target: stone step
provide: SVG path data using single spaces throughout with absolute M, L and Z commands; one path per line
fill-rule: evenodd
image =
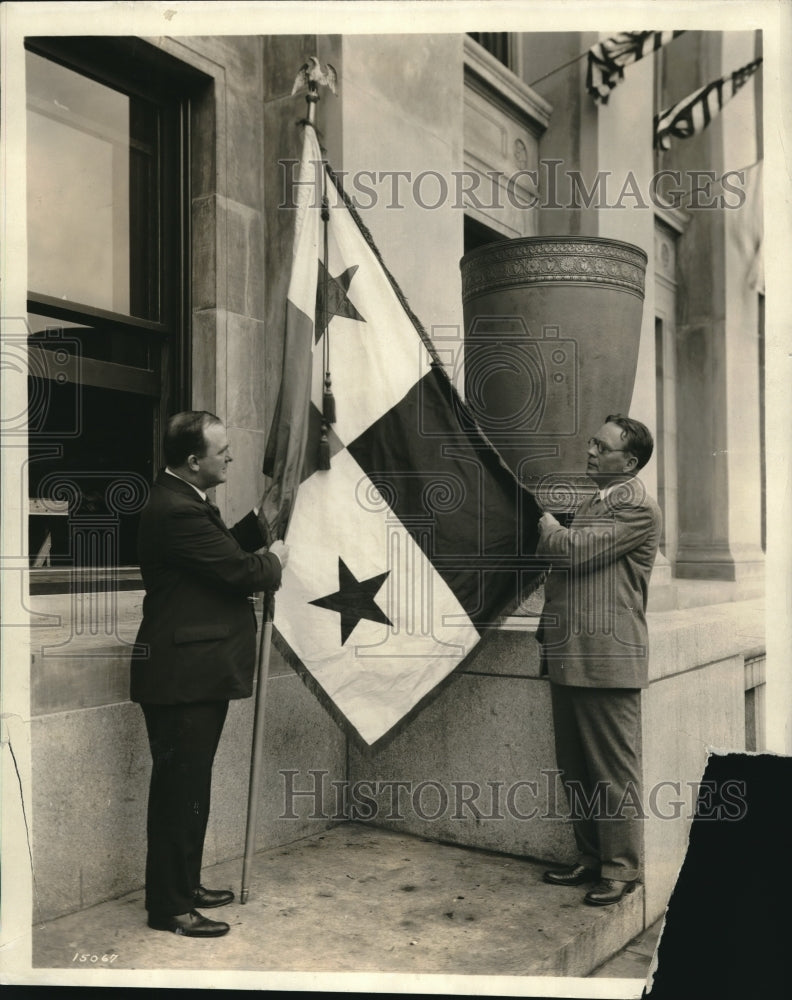
M 33 936 L 34 968 L 84 969 L 90 978 L 91 958 L 82 961 L 80 955 L 99 956 L 91 966 L 133 971 L 130 986 L 152 969 L 262 972 L 297 976 L 297 983 L 324 974 L 435 975 L 465 977 L 586 977 L 643 931 L 643 887 L 617 905 L 599 908 L 583 905 L 585 887 L 558 888 L 541 881 L 546 865 L 525 859 L 439 843 L 362 824 L 343 823 L 317 835 L 255 855 L 246 905 L 235 904 L 206 914 L 231 923 L 229 935 L 208 941 L 189 940 L 146 928 L 142 890 L 36 926 Z M 234 859 L 203 871 L 203 883 L 213 888 L 232 887 L 238 894 L 243 862 Z M 188 985 L 203 985 L 192 977 Z

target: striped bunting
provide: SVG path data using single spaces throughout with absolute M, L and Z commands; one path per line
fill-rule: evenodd
M 272 497 L 290 506 L 286 539 L 290 550 L 274 615 L 274 642 L 336 717 L 340 713 L 367 744 L 378 740 L 412 709 L 476 647 L 484 630 L 516 607 L 539 582 L 542 568 L 534 555 L 540 511 L 478 429 L 441 366 L 432 345 L 409 310 L 368 237 L 328 172 L 328 274 L 332 304 L 326 331 L 314 320 L 317 280 L 324 251 L 320 207 L 306 203 L 296 210 L 297 241 L 292 273 L 303 277 L 290 284 L 284 369 L 279 411 L 271 432 L 268 467 L 285 482 L 273 482 Z M 320 469 L 316 460 L 322 406 L 324 338 L 329 335 L 336 418 L 330 429 L 330 469 Z M 301 191 L 315 192 L 313 170 L 321 156 L 312 127 L 306 127 Z M 301 474 L 298 489 L 287 483 L 299 452 Z
M 669 149 L 671 144 L 671 136 L 683 139 L 701 132 L 756 71 L 762 62 L 761 58 L 697 90 L 676 104 L 655 116 L 654 123 L 654 144 L 656 148 Z
M 595 100 L 603 104 L 607 104 L 610 93 L 624 77 L 624 67 L 637 61 L 672 41 L 685 32 L 681 31 L 646 31 L 642 32 L 623 32 L 592 46 L 588 53 L 588 65 L 586 87 Z

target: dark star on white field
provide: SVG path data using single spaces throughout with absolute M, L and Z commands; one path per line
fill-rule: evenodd
M 325 268 L 323 262 L 319 260 L 319 276 L 317 284 L 315 339 L 317 343 L 324 332 L 323 320 L 328 326 L 333 316 L 343 317 L 365 323 L 365 320 L 348 297 L 349 286 L 358 269 L 358 265 L 352 265 L 337 277 L 333 277 Z M 324 278 L 327 278 L 327 303 L 324 303 Z
M 374 597 L 391 571 L 386 572 L 359 582 L 339 556 L 339 589 L 333 594 L 308 602 L 319 607 L 338 612 L 341 617 L 341 645 L 343 646 L 358 623 L 364 619 L 388 625 L 393 624 L 374 601 Z

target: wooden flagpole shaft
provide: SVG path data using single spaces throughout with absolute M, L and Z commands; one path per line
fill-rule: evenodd
M 316 104 L 321 99 L 316 86 L 314 83 L 306 96 L 306 101 L 308 105 L 308 120 L 311 125 L 315 126 L 316 110 Z
M 258 665 L 253 737 L 251 755 L 246 833 L 240 899 L 241 904 L 246 904 L 249 894 L 249 878 L 255 847 L 261 768 L 261 760 L 264 737 L 264 719 L 274 612 L 274 594 L 264 593 L 263 598 L 263 620 L 259 646 Z
M 264 593 L 263 598 L 262 630 L 259 643 L 256 696 L 248 798 L 248 806 L 240 900 L 241 904 L 246 904 L 249 894 L 249 878 L 255 847 L 261 767 L 261 760 L 264 736 L 264 715 L 271 648 L 274 611 L 274 593 Z M 313 126 L 315 119 L 315 106 L 319 99 L 318 88 L 312 83 L 306 96 L 308 107 L 308 120 Z

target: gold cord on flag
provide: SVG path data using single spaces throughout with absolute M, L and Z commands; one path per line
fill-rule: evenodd
M 328 245 L 329 203 L 326 191 L 326 175 L 323 169 L 323 190 L 321 216 L 323 225 L 323 249 L 322 286 L 321 329 L 323 333 L 323 366 L 324 378 L 322 408 L 322 420 L 318 468 L 325 471 L 330 469 L 329 425 L 336 422 L 335 399 L 332 392 L 332 383 L 330 369 L 330 337 L 328 312 L 329 280 L 329 254 Z
M 327 195 L 327 163 L 322 158 L 322 191 L 321 214 L 323 226 L 323 254 L 320 292 L 321 308 L 316 310 L 321 315 L 315 315 L 314 322 L 320 324 L 320 335 L 324 335 L 323 348 L 323 388 L 321 433 L 319 445 L 318 468 L 325 471 L 330 469 L 329 426 L 337 421 L 330 368 L 329 297 L 329 256 L 328 245 L 329 203 Z M 292 89 L 292 96 L 307 86 L 308 117 L 304 124 L 316 130 L 315 120 L 320 86 L 329 88 L 333 94 L 337 94 L 337 72 L 329 62 L 324 70 L 317 56 L 310 56 L 299 70 Z

